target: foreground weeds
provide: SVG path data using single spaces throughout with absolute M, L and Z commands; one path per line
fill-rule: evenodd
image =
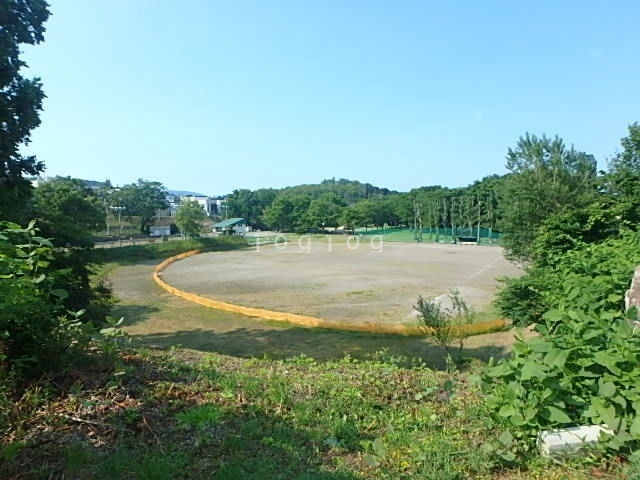
M 121 354 L 116 369 L 102 367 L 100 361 L 88 361 L 58 377 L 43 378 L 18 397 L 4 391 L 0 455 L 0 476 L 4 479 L 70 478 L 77 479 L 183 479 L 196 478 L 245 479 L 388 479 L 416 478 L 437 479 L 546 479 L 626 478 L 621 465 L 600 465 L 597 460 L 558 464 L 534 460 L 516 470 L 507 470 L 494 463 L 492 452 L 484 445 L 495 434 L 480 395 L 466 373 L 434 371 L 417 362 L 380 354 L 368 361 L 355 361 L 348 357 L 339 361 L 319 362 L 303 356 L 281 361 L 246 359 L 178 350 L 165 352 L 133 348 Z

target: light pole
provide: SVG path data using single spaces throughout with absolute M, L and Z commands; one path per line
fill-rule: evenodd
M 109 211 L 110 207 L 108 205 L 104 205 L 106 206 L 106 213 L 105 217 L 106 221 L 106 234 L 108 238 L 110 234 L 110 229 L 109 216 L 110 212 Z
M 111 209 L 118 212 L 118 230 L 119 244 L 121 247 L 122 243 L 122 238 L 121 231 L 122 233 L 121 213 L 124 209 L 125 211 L 125 207 L 121 206 L 112 206 Z

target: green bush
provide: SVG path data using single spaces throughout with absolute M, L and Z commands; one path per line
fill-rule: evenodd
M 500 450 L 505 459 L 514 459 L 517 454 L 531 451 L 539 430 L 562 427 L 596 424 L 605 424 L 616 433 L 606 442 L 606 446 L 619 452 L 627 453 L 640 448 L 640 334 L 628 319 L 611 319 L 577 310 L 553 310 L 545 314 L 546 324 L 538 326 L 542 336 L 526 340 L 518 338 L 510 359 L 489 367 L 484 375 L 483 388 L 495 421 L 502 429 Z
M 554 308 L 569 306 L 582 309 L 597 315 L 612 316 L 621 316 L 624 306 L 624 293 L 628 289 L 635 267 L 640 264 L 640 233 L 627 231 L 621 237 L 609 239 L 600 243 L 585 245 L 578 249 L 565 253 L 557 262 L 557 266 L 554 271 L 555 278 L 545 295 L 550 306 Z
M 451 306 L 443 306 L 433 298 L 426 300 L 420 295 L 417 300 L 417 304 L 413 307 L 417 312 L 418 328 L 426 335 L 434 340 L 445 352 L 449 357 L 451 345 L 457 344 L 457 355 L 461 353 L 464 345 L 464 341 L 469 335 L 464 326 L 473 323 L 475 313 L 472 308 L 467 305 L 457 289 L 450 289 L 447 296 Z
M 0 222 L 0 376 L 12 373 L 18 377 L 26 377 L 55 366 L 63 353 L 77 343 L 81 328 L 77 315 L 67 316 L 63 301 L 69 296 L 66 291 L 57 287 L 58 279 L 69 272 L 58 271 L 52 266 L 55 259 L 53 246 L 48 240 L 38 237 L 33 223 L 26 228 L 21 228 L 18 224 Z
M 542 429 L 589 424 L 605 424 L 616 433 L 605 444 L 616 452 L 628 453 L 640 447 L 640 331 L 636 328 L 637 314 L 635 309 L 625 314 L 623 298 L 635 267 L 640 261 L 640 234 L 628 231 L 619 238 L 582 246 L 556 259 L 556 268 L 544 269 L 548 276 L 540 278 L 542 301 L 553 308 L 545 313 L 536 328 L 540 336 L 526 341 L 518 337 L 511 358 L 489 367 L 483 378 L 483 387 L 495 420 L 503 429 L 496 446 L 505 459 L 513 460 L 517 454 L 532 450 L 537 433 Z M 526 286 L 534 278 L 530 275 L 521 283 Z
M 540 322 L 544 313 L 549 307 L 545 298 L 544 292 L 548 289 L 549 278 L 539 269 L 535 269 L 520 277 L 512 278 L 503 278 L 499 279 L 504 285 L 502 289 L 496 297 L 494 304 L 499 313 L 504 317 L 510 319 L 515 326 L 522 327 Z
M 598 315 L 609 315 L 615 311 L 619 317 L 622 313 L 624 293 L 628 287 L 635 266 L 640 264 L 640 233 L 625 230 L 619 237 L 592 244 L 581 243 L 573 250 L 560 253 L 555 250 L 549 253 L 544 266 L 534 265 L 530 266 L 526 274 L 516 279 L 501 279 L 505 286 L 497 296 L 495 304 L 500 314 L 512 320 L 515 326 L 523 326 L 540 322 L 545 311 L 567 305 L 578 307 Z

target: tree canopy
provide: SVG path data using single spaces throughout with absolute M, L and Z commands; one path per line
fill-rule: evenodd
M 166 189 L 160 182 L 148 181 L 140 178 L 137 183 L 125 185 L 114 193 L 112 201 L 118 204 L 111 207 L 123 207 L 122 215 L 139 217 L 140 231 L 146 233 L 154 218 L 158 210 L 162 210 L 168 208 L 168 204 L 166 200 Z
M 262 217 L 265 209 L 272 204 L 277 194 L 277 190 L 273 189 L 261 189 L 254 191 L 247 189 L 236 189 L 226 198 L 226 209 L 225 216 L 232 218 L 234 217 L 245 218 L 250 225 L 262 229 L 265 225 Z
M 69 244 L 78 245 L 89 243 L 88 232 L 97 231 L 105 226 L 105 211 L 101 202 L 91 189 L 87 188 L 80 180 L 59 177 L 42 184 L 34 192 L 34 209 L 33 216 L 39 219 L 39 225 L 46 235 L 55 239 L 56 243 L 63 245 Z
M 203 223 L 207 216 L 202 206 L 196 200 L 186 200 L 181 203 L 175 217 L 175 221 L 177 226 L 184 235 L 194 238 L 199 237 L 203 230 Z
M 540 138 L 527 133 L 524 137 L 520 137 L 515 148 L 508 150 L 506 167 L 511 173 L 506 180 L 503 194 L 501 227 L 505 234 L 503 240 L 507 255 L 513 260 L 526 261 L 531 259 L 533 242 L 537 235 L 537 230 L 549 216 L 585 206 L 594 200 L 596 192 L 596 161 L 593 156 L 565 146 L 563 140 L 558 137 L 550 138 L 544 135 Z
M 33 156 L 25 156 L 20 153 L 20 147 L 29 144 L 31 131 L 40 124 L 39 114 L 42 109 L 42 102 L 45 95 L 39 78 L 27 79 L 22 76 L 21 69 L 27 64 L 20 58 L 21 44 L 36 45 L 44 40 L 44 25 L 50 14 L 47 3 L 42 0 L 31 0 L 27 1 L 3 1 L 0 10 L 0 126 L 0 204 L 0 218 L 16 220 L 26 220 L 22 217 L 22 208 L 31 194 L 31 182 L 24 176 L 37 175 L 44 171 L 44 164 Z
M 640 220 L 640 126 L 637 122 L 628 127 L 628 135 L 621 139 L 622 150 L 617 153 L 609 162 L 609 169 L 605 177 L 605 187 L 609 194 L 617 198 L 623 210 L 633 217 L 629 219 L 636 222 Z M 619 215 L 624 215 L 624 213 L 619 213 Z
M 298 229 L 304 228 L 305 215 L 311 201 L 309 197 L 305 195 L 297 195 L 287 193 L 278 195 L 271 205 L 265 209 L 263 217 L 265 223 L 277 231 L 294 231 Z

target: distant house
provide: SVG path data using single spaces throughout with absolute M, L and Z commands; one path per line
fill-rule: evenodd
M 163 209 L 156 210 L 155 217 L 170 217 L 175 216 L 176 210 L 177 212 L 179 198 L 172 194 L 166 192 L 165 197 L 165 201 L 167 204 L 167 208 Z
M 247 221 L 243 218 L 232 218 L 217 223 L 213 225 L 213 231 L 218 233 L 222 233 L 226 235 L 245 235 L 246 233 L 251 231 L 251 227 L 247 225 Z
M 213 206 L 212 204 L 212 206 L 215 211 L 214 213 L 219 216 L 223 214 L 224 211 L 226 214 L 226 198 L 222 196 L 218 196 L 216 197 L 212 197 Z
M 183 201 L 195 201 L 199 203 L 207 215 L 210 216 L 215 213 L 215 204 L 211 197 L 204 196 L 189 195 L 181 197 Z

